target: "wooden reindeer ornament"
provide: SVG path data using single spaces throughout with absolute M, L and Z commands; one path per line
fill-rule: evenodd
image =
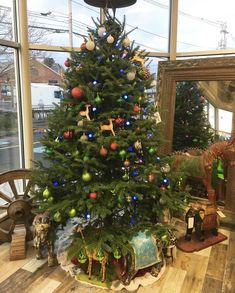
M 113 129 L 113 121 L 115 121 L 115 120 L 114 118 L 110 118 L 108 119 L 109 123 L 110 124 L 106 124 L 100 125 L 101 132 L 102 131 L 111 131 L 114 137 L 115 135 L 115 133 Z
M 130 60 L 133 62 L 139 62 L 141 65 L 141 67 L 145 67 L 145 59 L 140 56 L 141 51 L 140 53 L 140 51 L 136 51 L 134 57 Z
M 91 279 L 92 270 L 92 266 L 93 260 L 98 261 L 101 263 L 101 270 L 102 282 L 106 281 L 105 280 L 106 272 L 106 265 L 108 262 L 108 255 L 105 251 L 104 253 L 104 257 L 101 259 L 97 257 L 97 251 L 95 250 L 91 250 L 93 251 L 88 250 L 85 240 L 84 233 L 83 235 L 83 230 L 79 225 L 77 228 L 77 232 L 79 232 L 80 233 L 83 240 L 84 245 L 87 257 L 88 257 L 88 265 L 87 272 L 89 276 L 89 279 Z
M 82 116 L 88 118 L 86 119 L 90 121 L 91 120 L 89 114 L 89 108 L 92 106 L 90 104 L 86 104 L 85 106 L 85 110 L 84 111 L 80 111 L 79 114 Z

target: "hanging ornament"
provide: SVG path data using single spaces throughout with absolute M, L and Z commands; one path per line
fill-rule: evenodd
M 135 177 L 138 175 L 137 171 L 135 170 L 132 171 L 132 176 Z
M 130 82 L 131 81 L 135 79 L 136 73 L 133 71 L 129 72 L 127 74 L 127 78 Z
M 120 249 L 119 250 L 118 248 L 114 250 L 113 255 L 115 259 L 120 259 L 122 255 Z
M 141 52 L 139 51 L 135 51 L 133 58 L 132 57 L 131 62 L 136 63 L 142 67 L 144 68 L 145 64 L 145 59 L 142 57 L 140 55 Z
M 124 125 L 128 128 L 132 126 L 132 122 L 130 120 L 126 120 L 128 121 L 125 121 Z
M 48 198 L 50 196 L 50 192 L 48 188 L 46 187 L 44 191 L 43 192 L 43 196 L 44 198 Z
M 83 264 L 87 261 L 87 257 L 85 253 L 81 251 L 80 251 L 77 258 L 80 263 Z
M 95 192 L 91 192 L 89 195 L 90 198 L 92 199 L 96 199 L 97 197 L 97 193 Z
M 127 152 L 132 153 L 134 152 L 134 148 L 132 147 L 128 147 Z
M 138 73 L 141 79 L 142 78 L 143 80 L 147 80 L 151 75 L 151 74 L 148 68 L 144 67 L 142 69 L 141 67 L 138 71 Z
M 163 167 L 162 165 L 160 169 L 162 173 L 166 174 L 170 172 L 171 169 L 169 164 L 167 163 L 163 165 Z
M 56 222 L 60 222 L 62 219 L 61 213 L 58 211 L 53 215 L 53 220 Z
M 67 139 L 71 139 L 73 136 L 73 131 L 71 130 L 66 130 L 65 132 L 64 130 L 63 137 Z
M 128 100 L 128 94 L 126 93 L 122 95 L 122 99 L 126 101 Z
M 125 37 L 122 43 L 124 43 L 122 44 L 126 47 L 130 46 L 131 42 L 129 38 L 127 37 Z
M 100 26 L 97 32 L 99 37 L 103 37 L 107 34 L 106 29 L 106 28 L 102 26 L 101 28 Z
M 85 218 L 88 220 L 92 219 L 91 218 L 91 216 L 90 212 L 88 212 L 85 214 Z
M 52 182 L 55 187 L 58 187 L 60 184 L 58 180 L 53 180 Z
M 140 113 L 141 107 L 140 109 L 139 105 L 135 104 L 133 108 L 133 111 L 136 113 Z
M 148 151 L 150 155 L 154 155 L 152 154 L 156 153 L 156 148 L 152 147 L 150 147 Z
M 54 199 L 51 195 L 47 200 L 47 201 L 49 204 L 53 204 L 54 200 Z
M 123 126 L 125 120 L 123 118 L 119 117 L 115 119 L 115 124 L 119 127 Z
M 165 186 L 169 184 L 169 179 L 168 178 L 164 176 L 162 179 L 161 183 L 163 183 L 161 184 Z
M 82 141 L 87 141 L 88 139 L 85 133 L 84 132 L 80 138 L 80 141 L 84 142 Z
M 106 124 L 100 125 L 101 132 L 102 131 L 110 131 L 113 135 L 114 137 L 115 135 L 115 133 L 113 129 L 113 121 L 115 121 L 115 120 L 114 118 L 110 118 L 108 119 L 109 123 L 107 126 Z
M 120 155 L 122 159 L 124 159 L 126 155 L 126 151 L 123 149 L 119 151 L 119 155 Z
M 132 197 L 129 195 L 127 195 L 126 198 L 127 202 L 131 202 L 132 201 Z
M 67 59 L 64 61 L 64 65 L 67 67 L 70 67 L 71 65 L 70 61 L 71 60 Z
M 94 41 L 90 40 L 89 39 L 86 43 L 86 49 L 90 51 L 94 50 L 95 46 L 95 45 Z
M 109 35 L 107 39 L 107 41 L 110 45 L 111 44 L 114 42 L 114 39 L 112 35 Z
M 79 120 L 77 123 L 77 126 L 82 128 L 84 125 L 84 124 L 83 120 Z
M 86 133 L 88 140 L 89 141 L 93 141 L 94 139 L 94 133 L 91 131 L 90 131 L 86 132 Z
M 128 181 L 129 180 L 129 176 L 127 172 L 125 172 L 125 173 L 122 177 L 122 178 L 124 181 Z
M 84 93 L 82 89 L 78 87 L 74 87 L 71 91 L 71 94 L 73 98 L 78 98 L 78 99 L 84 96 Z
M 102 101 L 102 100 L 98 94 L 97 94 L 96 98 L 94 100 L 95 104 L 99 105 Z
M 118 144 L 116 142 L 112 142 L 110 145 L 110 147 L 112 150 L 116 150 L 118 148 Z
M 82 51 L 83 50 L 86 49 L 86 43 L 82 43 L 80 47 Z
M 138 153 L 142 154 L 143 152 L 142 148 L 142 144 L 140 140 L 138 140 L 134 143 L 134 147 Z
M 151 173 L 148 175 L 148 180 L 151 184 L 155 179 L 155 175 Z
M 123 164 L 124 164 L 125 167 L 129 167 L 130 165 L 130 161 L 127 159 L 126 159 Z
M 86 171 L 86 173 L 85 171 L 82 175 L 82 180 L 86 182 L 87 182 L 91 181 L 92 177 L 90 173 Z
M 137 195 L 133 195 L 132 197 L 132 201 L 138 201 L 138 199 L 139 199 Z
M 102 146 L 100 150 L 100 155 L 104 157 L 107 156 L 108 150 Z
M 72 218 L 73 217 L 75 217 L 77 212 L 75 208 L 72 208 L 69 212 L 69 216 Z

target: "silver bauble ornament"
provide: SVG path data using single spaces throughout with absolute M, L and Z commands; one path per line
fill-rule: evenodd
M 103 37 L 104 36 L 106 32 L 106 28 L 105 27 L 101 27 L 98 29 L 98 33 L 99 37 Z
M 86 49 L 90 51 L 94 50 L 95 46 L 95 44 L 92 40 L 88 40 L 90 41 L 87 41 L 86 45 Z
M 130 71 L 132 72 L 128 72 L 127 74 L 127 78 L 130 82 L 131 81 L 135 79 L 135 75 L 136 75 L 134 71 Z

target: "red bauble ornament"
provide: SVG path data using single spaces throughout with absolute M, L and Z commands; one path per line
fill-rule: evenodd
M 204 103 L 205 101 L 205 97 L 201 95 L 199 98 L 200 103 Z
M 70 67 L 71 65 L 70 60 L 68 59 L 64 61 L 64 65 L 67 67 Z
M 92 199 L 96 199 L 97 197 L 97 193 L 95 192 L 91 192 L 89 195 L 90 198 Z
M 118 126 L 122 126 L 124 123 L 124 119 L 120 117 L 119 117 L 115 119 L 115 124 Z
M 86 43 L 82 43 L 80 47 L 82 50 L 86 49 Z
M 110 147 L 112 150 L 116 150 L 118 148 L 118 144 L 116 142 L 112 142 L 110 145 Z
M 65 130 L 63 134 L 64 138 L 69 139 L 73 137 L 73 131 L 71 130 L 66 130 L 66 132 Z
M 78 257 L 73 256 L 71 259 L 71 263 L 75 265 L 78 265 L 79 263 L 78 259 L 76 258 Z
M 108 150 L 102 146 L 100 150 L 100 155 L 104 157 L 107 156 Z
M 78 99 L 82 97 L 83 95 L 84 97 L 84 93 L 81 88 L 77 87 L 75 87 L 71 90 L 71 94 L 74 98 L 78 98 Z
M 136 113 L 140 113 L 141 108 L 137 105 L 134 105 L 133 111 Z

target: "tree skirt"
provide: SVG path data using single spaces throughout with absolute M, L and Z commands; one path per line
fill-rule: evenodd
M 128 286 L 123 285 L 118 279 L 109 284 L 103 283 L 94 276 L 89 280 L 87 275 L 76 265 L 71 262 L 67 257 L 66 247 L 70 245 L 72 240 L 70 237 L 73 231 L 77 224 L 77 221 L 70 221 L 64 229 L 58 232 L 58 239 L 55 246 L 57 251 L 57 258 L 61 268 L 67 272 L 79 282 L 90 286 L 97 287 L 104 289 L 111 289 L 117 291 L 121 290 L 124 288 L 129 291 L 134 291 L 140 286 L 147 286 L 154 283 L 161 278 L 164 272 L 166 267 L 165 261 L 162 267 L 161 267 L 160 271 L 156 277 L 152 276 L 147 269 L 142 271 L 141 273 L 138 272 L 135 278 L 131 282 Z
M 183 236 L 178 239 L 176 244 L 177 248 L 185 252 L 190 252 L 199 251 L 213 245 L 218 243 L 227 239 L 227 237 L 223 234 L 219 232 L 217 236 L 212 235 L 209 231 L 207 232 L 206 230 L 205 236 L 205 240 L 203 241 L 199 241 L 196 236 L 195 232 L 192 233 L 192 237 L 191 241 L 189 241 L 185 240 L 185 236 Z

